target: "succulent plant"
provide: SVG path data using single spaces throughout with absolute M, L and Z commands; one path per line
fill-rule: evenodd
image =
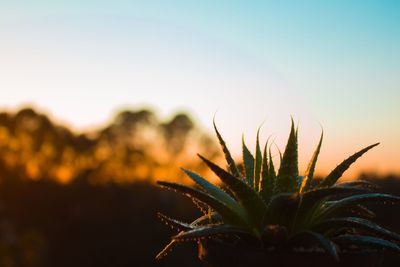
M 321 181 L 314 180 L 314 173 L 323 138 L 323 132 L 304 176 L 299 176 L 298 165 L 298 132 L 292 119 L 290 134 L 284 152 L 280 157 L 280 167 L 276 173 L 270 147 L 267 142 L 262 152 L 259 140 L 259 130 L 257 135 L 254 157 L 243 140 L 243 171 L 239 170 L 214 122 L 214 128 L 227 162 L 227 171 L 199 154 L 200 158 L 221 181 L 221 185 L 217 186 L 199 175 L 187 169 L 181 169 L 195 182 L 197 188 L 159 180 L 159 186 L 182 193 L 192 199 L 205 214 L 190 224 L 167 217 L 159 212 L 159 218 L 177 231 L 168 245 L 156 256 L 157 260 L 163 257 L 180 241 L 211 239 L 232 244 L 252 246 L 270 251 L 282 249 L 291 250 L 302 248 L 324 251 L 338 261 L 340 252 L 367 249 L 400 251 L 400 236 L 372 222 L 374 213 L 363 205 L 370 202 L 400 203 L 400 197 L 376 192 L 377 188 L 371 182 L 359 180 L 349 182 L 337 183 L 342 174 L 361 156 L 379 143 L 368 146 L 346 159 Z

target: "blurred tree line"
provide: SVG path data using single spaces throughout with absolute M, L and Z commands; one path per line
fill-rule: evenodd
M 177 166 L 184 166 L 199 170 L 201 166 L 194 155 L 196 151 L 213 157 L 217 155 L 218 150 L 213 140 L 196 126 L 189 116 L 183 113 L 177 114 L 169 121 L 161 121 L 151 110 L 123 111 L 116 115 L 110 124 L 102 128 L 86 133 L 77 134 L 65 127 L 52 123 L 49 118 L 30 108 L 25 108 L 14 114 L 6 112 L 0 113 L 0 177 L 12 177 L 20 179 L 53 179 L 64 183 L 84 177 L 88 179 L 93 183 L 99 183 L 111 181 L 118 182 L 127 182 L 160 178 L 178 179 L 183 177 L 182 173 L 177 171 Z
M 218 146 L 185 114 L 178 114 L 167 121 L 162 121 L 150 110 L 124 111 L 116 115 L 109 125 L 89 133 L 77 134 L 65 127 L 54 124 L 44 115 L 28 108 L 15 113 L 0 113 L 0 267 L 75 267 L 170 266 L 201 266 L 196 259 L 196 247 L 194 243 L 183 244 L 168 257 L 159 262 L 154 261 L 155 254 L 167 243 L 172 231 L 156 219 L 156 212 L 161 211 L 171 216 L 189 222 L 200 214 L 188 198 L 168 191 L 161 190 L 150 182 L 156 179 L 183 179 L 178 166 L 184 166 L 200 172 L 204 171 L 194 155 L 199 152 L 211 157 L 218 157 Z M 370 207 L 377 212 L 377 221 L 400 233 L 400 207 Z M 400 177 L 392 176 L 381 177 L 364 174 L 362 178 L 378 183 L 382 191 L 400 195 Z M 389 254 L 384 266 L 399 266 L 400 262 L 397 256 Z

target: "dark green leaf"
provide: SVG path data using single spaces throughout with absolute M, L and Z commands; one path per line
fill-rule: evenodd
M 268 140 L 264 148 L 263 156 L 262 169 L 262 173 L 261 184 L 260 193 L 266 204 L 267 203 L 268 204 L 273 194 L 274 188 L 274 178 L 276 178 L 271 176 L 270 174 L 268 158 L 267 152 L 268 142 Z M 269 160 L 271 161 L 271 157 Z M 272 169 L 271 172 L 273 171 Z
M 195 227 L 210 224 L 222 223 L 222 217 L 216 212 L 211 212 L 210 214 L 204 215 L 198 218 L 190 224 L 190 226 Z
M 240 173 L 235 162 L 232 157 L 230 152 L 227 147 L 225 142 L 218 130 L 216 126 L 215 119 L 213 121 L 214 128 L 218 139 L 222 149 L 224 153 L 225 158 L 227 162 L 230 173 L 236 177 L 240 177 Z
M 241 206 L 228 194 L 218 187 L 209 182 L 205 179 L 199 175 L 189 170 L 182 168 L 183 171 L 195 182 L 200 186 L 208 193 L 212 196 L 233 209 L 238 213 L 244 215 L 244 212 Z
M 366 207 L 362 205 L 357 205 L 352 207 L 351 207 L 349 211 L 353 214 L 356 214 L 357 216 L 366 218 L 371 219 L 376 217 L 375 213 L 370 210 Z
M 338 186 L 355 187 L 359 187 L 368 189 L 372 190 L 376 190 L 379 189 L 379 186 L 371 182 L 364 180 L 355 180 L 357 181 L 352 181 L 339 183 L 334 185 L 334 186 Z
M 334 169 L 318 186 L 319 187 L 328 187 L 334 185 L 337 181 L 350 166 L 359 158 L 365 153 L 369 150 L 378 145 L 380 143 L 376 143 L 365 148 L 354 154 L 345 160 Z
M 302 194 L 302 198 L 296 215 L 296 219 L 294 223 L 294 228 L 300 227 L 300 229 L 306 225 L 310 226 L 319 221 L 315 219 L 317 214 L 315 214 L 316 211 L 320 211 L 320 206 L 326 198 L 333 197 L 337 197 L 349 194 L 364 194 L 367 190 L 362 188 L 344 187 L 331 187 L 329 188 L 324 188 L 316 189 L 306 192 Z
M 262 223 L 266 212 L 266 205 L 258 193 L 244 181 L 237 177 L 235 177 L 207 159 L 199 155 L 199 156 L 216 175 L 220 178 L 222 182 L 226 184 L 240 204 L 244 207 L 253 223 L 253 225 L 259 232 L 262 227 Z
M 194 198 L 208 205 L 222 216 L 224 222 L 236 225 L 240 225 L 244 226 L 248 224 L 245 217 L 244 219 L 241 214 L 235 211 L 233 207 L 228 206 L 214 197 L 204 192 L 197 189 L 188 187 L 183 185 L 162 181 L 158 181 L 157 183 L 162 186 L 182 193 L 186 195 L 191 198 Z
M 297 191 L 299 186 L 297 178 L 299 173 L 298 170 L 298 148 L 296 135 L 294 125 L 293 118 L 292 123 L 291 130 L 285 150 L 283 155 L 275 184 L 275 188 L 277 193 L 289 192 L 293 192 Z
M 263 152 L 262 163 L 261 178 L 260 187 L 260 191 L 264 191 L 266 188 L 267 181 L 268 175 L 268 159 L 267 150 L 268 140 L 264 148 Z
M 159 212 L 158 211 L 157 215 L 160 220 L 169 226 L 173 229 L 179 231 L 185 231 L 193 229 L 193 227 L 189 224 L 173 219 L 166 216 Z
M 242 137 L 243 157 L 243 161 L 245 169 L 245 173 L 246 179 L 249 185 L 253 187 L 254 183 L 254 157 L 251 153 L 249 149 L 247 147 L 244 140 L 244 136 Z
M 216 236 L 226 235 L 239 234 L 243 235 L 252 236 L 252 234 L 247 230 L 243 228 L 233 226 L 224 224 L 219 224 L 221 225 L 208 225 L 203 227 L 199 227 L 185 232 L 182 232 L 177 235 L 173 237 L 173 240 L 180 241 L 193 240 L 197 240 L 202 238 L 206 238 Z
M 323 139 L 323 133 L 322 131 L 321 136 L 318 145 L 310 161 L 304 177 L 301 185 L 300 192 L 304 192 L 310 190 L 311 188 L 314 172 L 318 157 L 321 147 Z
M 315 229 L 319 231 L 323 231 L 338 228 L 354 228 L 368 231 L 368 232 L 376 234 L 384 238 L 392 239 L 400 242 L 400 235 L 383 228 L 376 224 L 368 220 L 360 218 L 354 217 L 345 217 L 343 218 L 337 218 L 329 219 L 315 226 L 314 230 Z
M 261 173 L 262 161 L 262 157 L 259 140 L 259 133 L 260 129 L 259 128 L 257 132 L 256 145 L 256 150 L 254 166 L 254 184 L 253 188 L 258 192 L 260 191 L 260 181 Z
M 272 158 L 272 157 L 271 148 L 269 151 L 269 162 L 268 175 L 268 179 L 269 183 L 267 183 L 272 185 L 272 193 L 271 198 L 272 196 L 272 195 L 276 193 L 275 187 L 276 181 L 276 174 L 274 164 Z
M 358 245 L 362 247 L 386 249 L 397 252 L 400 252 L 400 247 L 394 243 L 386 240 L 369 236 L 357 235 L 344 235 L 333 238 L 334 243 L 335 242 L 341 244 Z
M 334 186 L 336 187 L 320 188 L 306 192 L 303 195 L 303 201 L 313 203 L 327 197 L 337 197 L 342 195 L 351 194 L 364 194 L 368 192 L 368 190 L 363 188 L 354 187 L 342 186 Z
M 321 213 L 320 217 L 325 218 L 329 217 L 336 213 L 349 208 L 352 206 L 361 204 L 366 203 L 374 202 L 395 203 L 400 203 L 400 197 L 392 196 L 392 195 L 376 193 L 370 194 L 363 194 L 349 197 L 336 201 L 332 201 L 328 207 Z

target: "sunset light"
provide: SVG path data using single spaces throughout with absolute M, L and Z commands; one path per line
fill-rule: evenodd
M 268 139 L 268 164 L 274 165 L 278 176 L 291 176 L 290 183 L 298 183 L 298 188 L 287 186 L 272 193 L 304 193 L 300 187 L 323 132 L 323 141 L 315 168 L 315 182 L 331 173 L 345 159 L 369 145 L 380 143 L 343 171 L 339 183 L 364 178 L 378 183 L 395 195 L 400 169 L 400 0 L 346 0 L 324 1 L 307 0 L 257 1 L 104 0 L 0 1 L 0 213 L 0 233 L 7 233 L 0 241 L 0 266 L 12 267 L 71 266 L 99 266 L 105 259 L 93 254 L 108 255 L 103 251 L 114 251 L 108 259 L 116 266 L 132 266 L 131 247 L 140 247 L 137 253 L 152 259 L 141 266 L 153 266 L 154 256 L 168 236 L 158 224 L 151 225 L 158 209 L 191 222 L 198 214 L 189 211 L 189 204 L 155 186 L 160 179 L 167 182 L 160 185 L 179 192 L 171 182 L 193 185 L 200 182 L 180 169 L 187 168 L 204 176 L 221 190 L 199 186 L 219 201 L 234 206 L 233 215 L 206 202 L 194 201 L 212 220 L 233 221 L 234 227 L 248 227 L 252 238 L 260 238 L 268 230 L 272 234 L 294 235 L 315 218 L 316 226 L 323 212 L 300 222 L 288 218 L 294 229 L 283 232 L 272 219 L 265 226 L 262 216 L 269 216 L 265 206 L 251 219 L 252 205 L 246 206 L 227 181 L 221 180 L 208 163 L 196 155 L 200 154 L 225 168 L 233 164 L 223 157 L 231 156 L 238 166 L 233 176 L 251 180 L 256 195 L 265 193 L 251 176 L 263 174 L 257 163 L 257 130 L 262 150 Z M 128 230 L 119 230 L 118 224 L 127 226 L 140 222 L 151 230 L 151 235 L 125 238 L 124 248 L 114 249 Z M 400 230 L 384 208 L 379 220 L 388 222 L 389 229 Z M 84 256 L 78 248 L 65 257 L 75 242 L 92 249 Z M 317 202 L 312 208 L 317 213 L 337 200 L 333 197 L 331 202 Z M 255 159 L 246 163 L 242 138 Z M 292 140 L 292 158 L 284 161 L 288 140 Z M 191 226 L 172 236 L 172 244 L 179 233 L 187 231 L 191 241 Z M 178 257 L 168 262 L 161 266 L 177 266 Z M 356 206 L 357 213 L 368 213 L 368 208 Z M 225 140 L 218 139 L 213 122 Z M 196 266 L 189 260 L 180 266 Z M 189 246 L 187 255 L 196 255 Z M 285 174 L 285 164 L 293 167 Z M 160 215 L 161 221 L 173 222 Z M 270 196 L 263 195 L 266 204 Z M 105 243 L 96 241 L 99 235 Z

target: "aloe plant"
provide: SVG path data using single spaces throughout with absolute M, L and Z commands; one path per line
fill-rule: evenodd
M 338 183 L 339 179 L 350 166 L 366 152 L 380 143 L 370 145 L 349 157 L 340 164 L 320 182 L 314 180 L 314 173 L 323 138 L 322 134 L 304 176 L 299 176 L 298 165 L 298 134 L 292 119 L 290 134 L 277 173 L 274 166 L 268 141 L 262 152 L 257 132 L 255 155 L 250 152 L 243 139 L 243 172 L 241 173 L 214 122 L 214 128 L 226 160 L 228 168 L 227 171 L 201 155 L 197 155 L 221 181 L 221 188 L 201 176 L 187 169 L 181 169 L 197 184 L 196 188 L 169 182 L 161 181 L 157 182 L 162 187 L 182 193 L 205 207 L 203 216 L 191 223 L 184 223 L 159 213 L 160 219 L 177 231 L 168 245 L 155 257 L 159 259 L 164 257 L 172 247 L 182 241 L 197 240 L 208 238 L 245 245 L 268 249 L 283 249 L 291 250 L 306 246 L 304 240 L 313 240 L 311 248 L 320 248 L 339 262 L 339 252 L 368 248 L 389 250 L 400 252 L 400 236 L 370 221 L 375 214 L 363 205 L 370 202 L 400 203 L 400 198 L 392 195 L 377 193 L 374 185 L 366 181 L 357 181 Z

